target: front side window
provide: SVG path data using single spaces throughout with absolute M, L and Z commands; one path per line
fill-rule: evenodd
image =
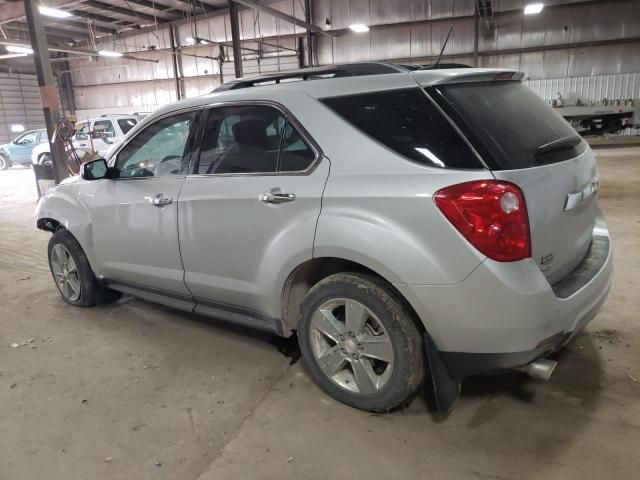
M 176 115 L 159 120 L 146 128 L 135 136 L 119 153 L 115 165 L 119 172 L 119 178 L 126 178 L 179 175 L 184 173 L 184 167 L 187 162 L 183 158 L 187 149 L 187 143 L 191 127 L 195 119 L 195 114 L 191 112 Z
M 198 165 L 196 172 L 200 174 L 267 173 L 305 170 L 313 161 L 316 156 L 280 111 L 272 106 L 251 106 L 222 107 L 211 110 L 205 127 Z
M 113 124 L 111 120 L 99 120 L 94 122 L 93 131 L 94 138 L 112 138 L 115 136 L 115 132 Z
M 418 163 L 432 167 L 470 169 L 482 168 L 481 164 L 455 129 L 419 88 L 412 88 L 336 97 L 326 98 L 322 102 L 351 124 L 373 139 L 383 144 L 390 149 Z
M 15 143 L 19 145 L 35 145 L 37 142 L 38 133 L 36 132 L 31 132 L 26 134 L 25 134 L 15 140 Z

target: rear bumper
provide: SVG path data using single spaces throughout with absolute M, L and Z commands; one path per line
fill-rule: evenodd
M 605 220 L 598 220 L 591 249 L 581 264 L 563 280 L 551 287 L 533 259 L 509 263 L 486 260 L 460 284 L 448 286 L 420 285 L 396 285 L 415 309 L 438 348 L 453 378 L 498 371 L 521 366 L 561 348 L 596 315 L 607 297 L 612 282 L 612 249 Z

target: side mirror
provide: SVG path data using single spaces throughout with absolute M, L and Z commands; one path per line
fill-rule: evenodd
M 109 177 L 109 168 L 105 159 L 97 159 L 92 161 L 87 162 L 81 165 L 80 170 L 80 174 L 83 179 L 88 180 L 96 180 Z

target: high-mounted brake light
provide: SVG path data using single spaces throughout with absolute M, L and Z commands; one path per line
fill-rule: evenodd
M 528 217 L 524 195 L 520 188 L 512 183 L 495 180 L 485 180 L 462 183 L 441 189 L 433 197 L 438 208 L 459 232 L 477 249 L 489 258 L 503 262 L 520 260 L 531 256 L 531 247 Z
M 514 76 L 515 72 L 500 72 L 496 74 L 495 75 L 493 79 L 495 81 L 506 81 L 511 80 Z

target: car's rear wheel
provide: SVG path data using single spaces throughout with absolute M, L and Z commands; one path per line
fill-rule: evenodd
M 99 302 L 113 300 L 121 295 L 99 285 L 86 256 L 76 239 L 66 229 L 58 229 L 51 238 L 48 245 L 48 256 L 50 268 L 54 281 L 63 300 L 72 305 L 88 307 L 93 306 Z
M 410 313 L 394 291 L 381 280 L 375 277 L 356 273 L 342 273 L 332 275 L 322 280 L 311 289 L 303 302 L 301 323 L 298 333 L 298 337 L 304 360 L 313 378 L 320 387 L 339 401 L 357 408 L 369 411 L 388 411 L 407 403 L 416 393 L 424 378 L 424 363 L 422 343 L 422 336 L 413 321 Z
M 10 164 L 10 163 L 7 158 L 3 155 L 0 155 L 0 170 L 5 170 L 9 168 Z

